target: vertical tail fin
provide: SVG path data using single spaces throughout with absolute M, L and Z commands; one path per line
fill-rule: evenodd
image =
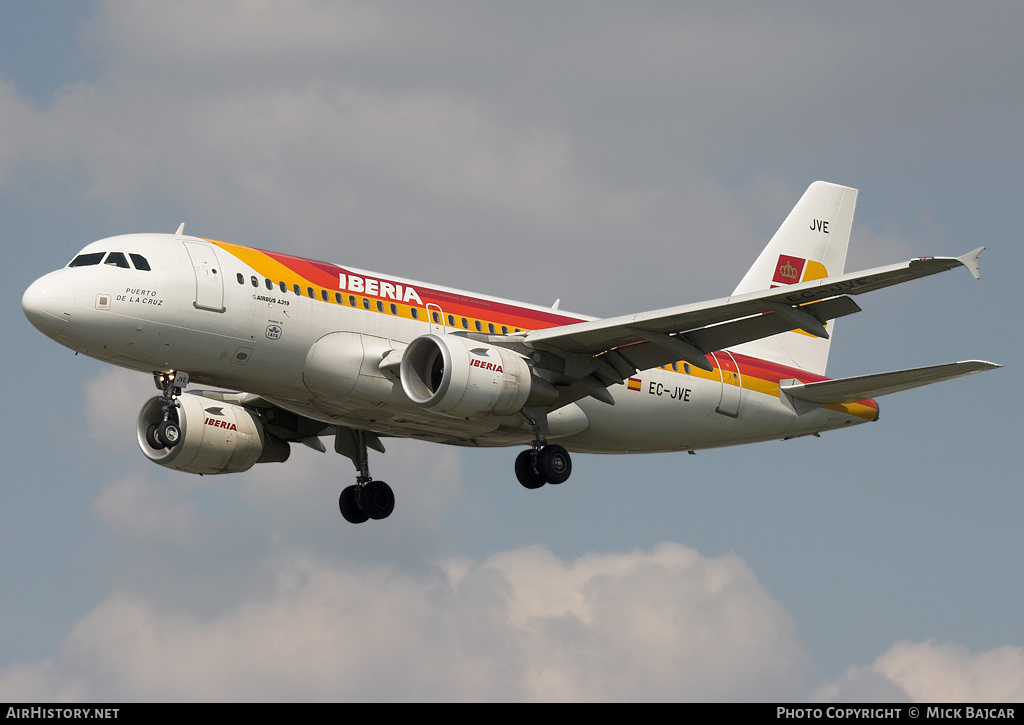
M 858 190 L 821 181 L 817 181 L 810 186 L 734 291 L 734 295 L 843 274 L 848 245 Z M 798 330 L 784 333 L 737 346 L 735 351 L 824 375 L 831 339 L 818 338 Z M 826 324 L 827 333 L 833 333 L 834 320 Z

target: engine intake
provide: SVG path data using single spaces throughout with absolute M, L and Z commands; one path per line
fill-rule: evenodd
M 267 432 L 256 414 L 243 407 L 187 393 L 177 399 L 181 406 L 175 411 L 182 439 L 171 448 L 154 448 L 147 439 L 147 429 L 163 421 L 162 398 L 154 397 L 143 406 L 137 421 L 137 434 L 139 445 L 145 455 L 152 461 L 166 467 L 195 474 L 220 474 L 246 471 L 257 463 L 286 461 L 290 453 L 289 443 Z
M 548 383 L 532 375 L 530 367 L 524 358 L 511 350 L 457 336 L 428 334 L 414 339 L 403 353 L 400 368 L 401 383 L 406 396 L 417 405 L 454 417 L 477 418 L 489 415 L 512 415 L 528 404 L 552 403 L 558 392 Z

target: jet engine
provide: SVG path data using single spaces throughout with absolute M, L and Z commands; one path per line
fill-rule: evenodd
M 195 474 L 220 474 L 246 471 L 257 463 L 286 461 L 291 451 L 287 442 L 268 433 L 257 415 L 246 408 L 192 394 L 187 394 L 177 398 L 180 405 L 174 412 L 181 434 L 180 440 L 171 447 L 159 447 L 150 430 L 163 421 L 162 399 L 158 397 L 151 398 L 141 410 L 137 423 L 137 435 L 140 448 L 149 459 L 163 466 Z
M 403 389 L 408 398 L 419 406 L 454 417 L 477 418 L 489 415 L 512 415 L 527 405 L 551 404 L 557 397 L 557 392 L 552 385 L 532 374 L 530 366 L 522 356 L 511 350 L 459 336 L 427 334 L 414 339 L 403 353 L 400 366 L 400 376 Z

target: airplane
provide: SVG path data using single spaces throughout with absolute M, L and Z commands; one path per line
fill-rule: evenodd
M 854 296 L 963 266 L 977 279 L 983 246 L 958 257 L 924 257 L 856 273 L 843 273 L 858 190 L 820 181 L 810 186 L 729 297 L 604 319 L 543 307 L 249 247 L 177 233 L 118 235 L 88 244 L 67 265 L 36 280 L 23 294 L 23 312 L 36 328 L 65 347 L 111 364 L 151 374 L 160 393 L 143 404 L 137 422 L 137 441 L 146 458 L 162 466 L 195 474 L 242 473 L 258 463 L 286 461 L 295 442 L 325 452 L 321 437 L 332 436 L 334 450 L 354 462 L 357 480 L 339 494 L 340 514 L 352 524 L 389 517 L 396 503 L 391 486 L 369 475 L 368 448 L 384 453 L 383 438 L 400 437 L 471 447 L 526 446 L 515 459 L 515 477 L 528 490 L 565 482 L 573 470 L 569 451 L 599 453 L 680 452 L 818 434 L 879 419 L 878 396 L 1000 367 L 994 363 L 974 360 L 837 379 L 824 376 L 835 319 L 860 311 Z M 190 382 L 216 387 L 182 393 Z

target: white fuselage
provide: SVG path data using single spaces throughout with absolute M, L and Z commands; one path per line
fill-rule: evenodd
M 143 372 L 185 370 L 193 382 L 255 394 L 282 408 L 318 421 L 389 435 L 461 445 L 494 446 L 528 444 L 534 436 L 526 419 L 518 414 L 469 418 L 442 415 L 410 401 L 392 368 L 380 364 L 392 352 L 397 358 L 410 342 L 423 334 L 468 334 L 475 339 L 530 329 L 531 319 L 547 327 L 591 318 L 441 287 L 188 237 L 158 234 L 138 234 L 110 238 L 88 245 L 79 256 L 121 251 L 130 264 L 95 263 L 63 268 L 38 279 L 24 295 L 25 312 L 38 328 L 63 345 L 100 360 Z M 804 435 L 872 420 L 878 416 L 874 401 L 828 406 L 798 414 L 779 394 L 779 379 L 822 380 L 821 376 L 728 352 L 716 352 L 711 373 L 681 362 L 636 373 L 624 383 L 609 387 L 614 406 L 588 396 L 549 414 L 549 436 L 571 450 L 606 453 L 688 450 Z

